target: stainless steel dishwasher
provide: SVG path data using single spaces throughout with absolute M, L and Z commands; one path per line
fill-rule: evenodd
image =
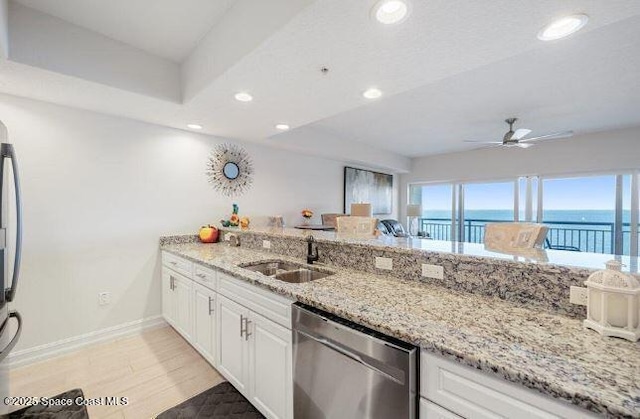
M 294 419 L 417 419 L 417 397 L 418 375 L 417 348 L 411 345 L 333 315 L 300 303 L 294 303 L 292 312 L 294 377 Z

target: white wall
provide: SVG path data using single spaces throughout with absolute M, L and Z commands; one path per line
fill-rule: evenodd
M 9 2 L 9 15 L 10 59 L 14 61 L 118 88 L 128 90 L 150 96 L 175 102 L 182 102 L 180 65 L 153 55 L 79 26 L 71 24 L 63 20 L 21 5 L 15 2 Z
M 606 172 L 624 169 L 640 169 L 640 128 L 625 129 L 581 135 L 566 139 L 551 141 L 528 149 L 508 148 L 488 148 L 448 154 L 436 155 L 412 159 L 411 172 L 401 175 L 400 189 L 401 217 L 405 214 L 407 198 L 407 185 L 416 182 L 430 182 L 494 180 L 507 179 L 525 175 L 561 175 L 565 174 Z
M 193 233 L 204 223 L 215 223 L 230 213 L 232 202 L 238 202 L 242 214 L 254 215 L 283 214 L 288 225 L 301 221 L 298 211 L 307 206 L 318 213 L 342 211 L 343 191 L 343 163 L 255 145 L 244 144 L 253 159 L 255 171 L 254 185 L 246 195 L 236 199 L 223 197 L 214 191 L 205 178 L 205 162 L 212 147 L 222 141 L 212 137 L 0 94 L 0 117 L 9 129 L 9 140 L 15 144 L 21 169 L 25 220 L 24 257 L 16 307 L 25 317 L 25 327 L 18 350 L 52 342 L 100 329 L 160 314 L 161 304 L 158 253 L 158 236 L 170 233 Z M 102 291 L 112 291 L 112 305 L 99 307 L 96 294 Z

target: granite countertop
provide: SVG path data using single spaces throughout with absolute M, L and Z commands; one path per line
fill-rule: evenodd
M 470 366 L 557 398 L 564 399 L 593 412 L 613 417 L 640 417 L 640 345 L 614 338 L 605 338 L 592 331 L 583 329 L 581 321 L 555 314 L 526 308 L 495 298 L 455 291 L 421 282 L 328 267 L 337 274 L 310 283 L 290 284 L 240 268 L 238 264 L 275 259 L 302 261 L 282 256 L 220 244 L 165 244 L 162 249 L 195 262 L 219 269 L 235 277 L 332 313 Z
M 538 249 L 527 252 L 502 252 L 486 248 L 484 244 L 435 240 L 413 237 L 402 237 L 384 236 L 365 238 L 358 238 L 330 231 L 311 231 L 292 228 L 251 228 L 245 230 L 234 228 L 223 228 L 224 231 L 240 234 L 246 234 L 259 233 L 275 237 L 302 238 L 311 233 L 318 242 L 360 244 L 366 246 L 374 246 L 397 251 L 417 251 L 447 253 L 475 257 L 508 260 L 522 263 L 545 264 L 591 269 L 604 269 L 605 263 L 612 259 L 616 259 L 623 263 L 623 271 L 638 275 L 640 263 L 639 258 L 622 255 Z

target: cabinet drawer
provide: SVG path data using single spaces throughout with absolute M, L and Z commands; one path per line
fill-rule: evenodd
M 176 256 L 167 252 L 163 252 L 162 257 L 162 261 L 163 265 L 168 267 L 185 276 L 188 278 L 192 278 L 193 274 L 193 265 L 191 262 Z
M 462 419 L 461 417 L 423 398 L 420 398 L 419 409 L 419 415 L 420 419 Z
M 520 419 L 539 418 L 586 418 L 597 417 L 589 412 L 571 405 L 567 402 L 560 401 L 513 383 L 500 379 L 425 351 L 421 351 L 420 388 L 421 396 L 454 413 L 466 418 L 494 419 L 500 417 L 516 417 Z
M 218 272 L 218 292 L 230 299 L 279 324 L 291 330 L 291 305 L 292 301 L 284 297 L 232 277 L 221 272 Z
M 216 271 L 213 270 L 198 264 L 193 264 L 193 277 L 194 281 L 214 291 L 218 290 L 217 289 L 217 276 Z

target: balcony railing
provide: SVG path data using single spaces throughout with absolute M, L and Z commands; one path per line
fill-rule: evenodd
M 547 237 L 550 248 L 572 248 L 584 252 L 602 253 L 611 254 L 615 253 L 615 223 L 605 222 L 546 221 L 543 223 L 550 227 Z M 432 239 L 451 241 L 451 219 L 441 218 L 420 218 L 420 230 L 427 233 Z M 485 224 L 493 222 L 507 222 L 503 220 L 477 219 L 464 219 L 465 242 L 484 243 Z M 630 223 L 623 223 L 623 254 L 629 254 L 630 240 Z

